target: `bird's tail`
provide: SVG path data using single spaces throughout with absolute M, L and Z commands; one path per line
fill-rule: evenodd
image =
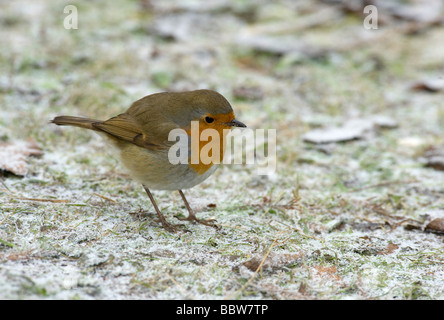
M 81 117 L 65 116 L 58 116 L 49 122 L 59 125 L 64 125 L 73 126 L 94 130 L 99 130 L 92 124 L 96 123 L 100 123 L 103 121 L 86 118 Z

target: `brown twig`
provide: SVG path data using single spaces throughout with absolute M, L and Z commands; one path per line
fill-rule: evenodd
M 285 231 L 285 229 L 283 230 L 277 234 L 275 238 L 265 254 L 261 262 L 253 274 L 245 284 L 234 293 L 227 297 L 223 299 L 227 300 L 231 300 L 243 291 L 253 280 L 256 276 L 262 269 L 262 267 L 271 251 L 277 244 L 278 240 L 278 236 Z

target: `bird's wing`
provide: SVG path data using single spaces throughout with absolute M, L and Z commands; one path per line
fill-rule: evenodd
M 169 148 L 171 144 L 167 141 L 168 135 L 165 140 L 163 134 L 156 134 L 155 130 L 148 132 L 142 128 L 132 116 L 126 113 L 124 113 L 105 121 L 92 124 L 96 128 L 110 135 L 115 138 L 129 142 L 143 148 L 154 150 L 159 150 Z

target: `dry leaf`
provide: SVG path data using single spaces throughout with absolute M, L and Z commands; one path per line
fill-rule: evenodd
M 295 263 L 302 257 L 303 257 L 303 253 L 285 254 L 278 254 L 271 252 L 267 257 L 265 261 L 262 266 L 262 270 L 271 271 L 276 270 Z M 246 267 L 252 271 L 256 271 L 262 262 L 264 255 L 257 255 L 241 264 Z
M 354 140 L 358 139 L 362 137 L 362 130 L 356 128 L 336 127 L 338 128 L 315 129 L 311 131 L 306 133 L 303 137 L 303 141 L 319 144 L 337 142 L 342 142 Z
M 442 78 L 439 78 L 435 79 L 431 79 L 423 80 L 414 84 L 411 89 L 418 91 L 422 91 L 433 92 L 433 93 L 438 92 L 444 90 L 444 79 Z
M 312 269 L 316 275 L 320 276 L 322 278 L 326 278 L 337 281 L 342 281 L 342 279 L 337 273 L 337 271 L 336 266 L 328 267 L 321 266 L 319 265 L 315 265 L 317 266 L 313 266 Z
M 409 21 L 413 21 L 421 23 L 425 25 L 437 24 L 443 21 L 441 15 L 443 9 L 443 5 L 441 0 L 415 0 L 405 4 L 399 3 L 391 7 L 391 12 L 394 17 L 404 20 Z M 381 1 L 378 1 L 378 5 Z
M 0 170 L 6 171 L 14 174 L 20 176 L 24 176 L 28 171 L 28 167 L 27 158 L 30 156 L 40 156 L 43 154 L 40 148 L 34 140 L 27 141 L 29 142 L 20 141 L 4 143 L 0 143 Z
M 433 232 L 438 233 L 444 233 L 444 218 L 437 218 L 428 223 L 428 224 L 425 229 L 425 231 Z
M 204 12 L 180 12 L 156 16 L 152 22 L 149 31 L 164 38 L 184 42 L 190 42 L 197 38 L 206 37 L 210 37 L 214 34 L 218 34 L 222 28 L 226 28 L 226 24 L 231 27 L 242 25 L 239 19 L 232 15 L 220 13 L 225 17 L 222 19 L 215 19 L 211 14 Z
M 236 98 L 240 99 L 255 100 L 259 100 L 263 98 L 264 97 L 264 93 L 262 88 L 258 86 L 241 86 L 233 89 L 233 94 Z
M 303 140 L 307 142 L 319 144 L 350 141 L 363 138 L 366 134 L 374 132 L 379 128 L 394 128 L 397 126 L 397 122 L 390 118 L 383 116 L 373 116 L 373 117 L 362 119 L 353 119 L 346 122 L 340 127 L 334 127 L 319 129 L 315 129 L 308 132 L 303 136 Z
M 273 36 L 258 34 L 249 34 L 245 33 L 238 36 L 237 43 L 241 46 L 254 50 L 258 52 L 263 52 L 280 56 L 288 54 L 305 57 L 313 59 L 325 56 L 327 52 L 327 50 L 318 46 L 312 45 L 292 36 Z
M 437 170 L 444 170 L 444 146 L 434 146 L 429 148 L 424 152 L 423 156 L 425 159 L 425 165 L 426 167 L 430 167 Z
M 387 245 L 387 247 L 377 252 L 376 253 L 376 254 L 381 255 L 385 255 L 393 253 L 395 250 L 399 248 L 400 247 L 396 244 L 391 243 Z

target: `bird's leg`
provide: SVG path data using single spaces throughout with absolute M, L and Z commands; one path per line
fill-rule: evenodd
M 143 186 L 154 207 L 158 216 L 163 227 L 165 229 L 170 232 L 175 233 L 176 233 L 178 229 L 177 230 L 176 225 L 173 225 L 167 222 L 165 218 L 162 214 L 157 205 L 149 189 L 144 185 Z
M 197 218 L 194 212 L 191 208 L 182 190 L 178 190 L 189 213 L 188 217 L 186 218 L 182 218 L 175 216 L 180 220 L 187 220 L 192 222 L 196 222 L 201 224 L 213 227 L 220 230 L 220 226 L 219 226 L 214 223 L 215 219 L 202 220 Z

